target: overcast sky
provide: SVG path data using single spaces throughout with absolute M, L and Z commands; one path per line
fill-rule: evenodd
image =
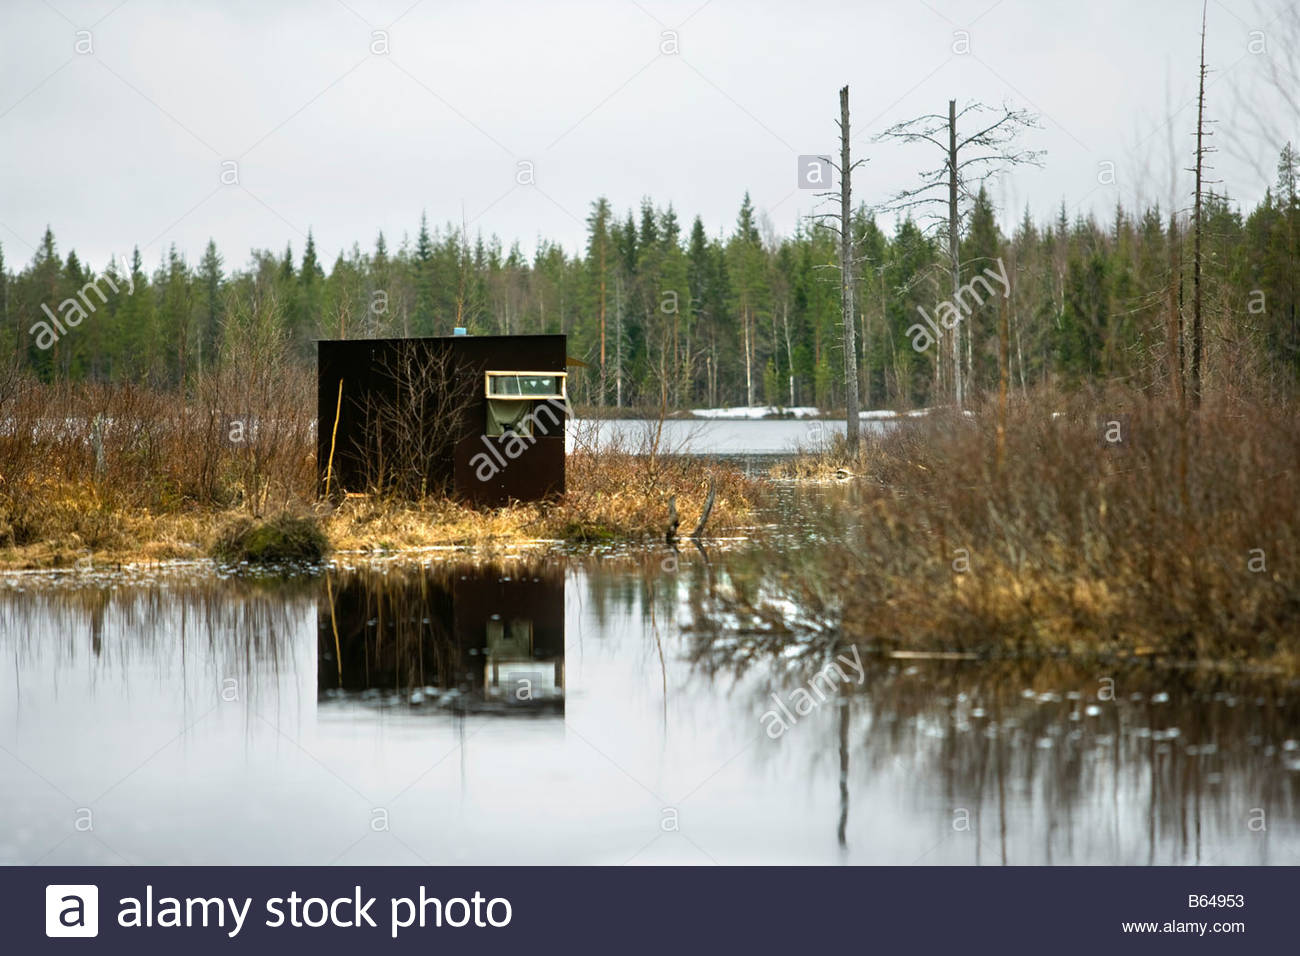
M 173 243 L 193 261 L 212 236 L 233 268 L 246 263 L 249 249 L 293 247 L 298 256 L 310 227 L 326 264 L 354 241 L 369 249 L 381 228 L 394 248 L 417 229 L 421 209 L 433 225 L 453 221 L 532 250 L 539 235 L 579 250 L 589 203 L 603 193 L 620 212 L 645 197 L 674 205 L 685 224 L 698 212 L 711 232 L 730 227 L 746 189 L 777 232 L 789 232 L 816 204 L 813 193 L 797 188 L 797 156 L 835 150 L 838 87 L 850 84 L 857 155 L 871 160 L 855 179 L 855 199 L 877 203 L 938 162 L 921 149 L 871 142 L 881 128 L 920 113 L 945 111 L 948 98 L 1013 104 L 1039 112 L 1044 127 L 1025 136 L 1023 145 L 1047 150 L 1043 168 L 1017 171 L 993 187 L 1004 223 L 1028 206 L 1043 221 L 1061 204 L 1107 217 L 1117 200 L 1169 200 L 1171 169 L 1190 164 L 1200 9 L 1198 0 L 896 0 L 892 2 L 689 0 L 494 3 L 481 0 L 210 0 L 0 0 L 0 240 L 11 268 L 29 260 L 45 225 L 95 267 L 138 244 L 151 264 Z M 1284 0 L 1216 0 L 1209 4 L 1209 115 L 1217 119 L 1215 174 L 1234 197 L 1253 204 L 1270 178 L 1281 136 L 1296 136 L 1295 119 L 1255 86 L 1276 57 L 1292 56 L 1272 19 Z M 1280 133 L 1267 141 L 1248 135 L 1245 114 L 1261 115 Z M 1114 163 L 1115 184 L 1102 184 L 1103 163 Z

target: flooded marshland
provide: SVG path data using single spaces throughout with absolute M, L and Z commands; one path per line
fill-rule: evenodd
M 0 588 L 0 863 L 295 864 L 715 863 L 910 864 L 1300 864 L 1300 687 L 1281 678 L 1142 666 L 1102 669 L 1053 660 L 987 662 L 875 657 L 829 640 L 762 649 L 717 611 L 717 601 L 747 569 L 742 541 L 708 547 L 506 558 L 497 562 L 337 560 L 328 571 L 285 578 L 219 574 L 201 565 L 154 574 L 8 575 Z M 807 541 L 804 489 L 778 487 L 765 520 L 788 548 Z

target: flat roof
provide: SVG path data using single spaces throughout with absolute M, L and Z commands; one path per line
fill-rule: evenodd
M 346 343 L 368 343 L 414 341 L 449 341 L 469 339 L 478 340 L 513 340 L 567 338 L 566 333 L 526 333 L 524 334 L 496 335 L 452 335 L 368 338 L 354 338 L 340 339 L 322 338 L 315 340 L 319 343 L 341 344 Z

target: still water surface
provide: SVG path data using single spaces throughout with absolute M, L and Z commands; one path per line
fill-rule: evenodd
M 1300 864 L 1300 689 L 1293 684 L 1145 669 L 1103 675 L 1065 665 L 865 659 L 810 695 L 809 674 L 783 658 L 744 660 L 742 645 L 696 614 L 726 582 L 731 554 L 660 550 L 634 554 L 509 559 L 495 565 L 340 562 L 327 573 L 284 580 L 221 576 L 200 565 L 144 575 L 0 575 L 0 863 L 297 864 L 691 863 L 1121 863 Z M 798 493 L 785 488 L 784 507 L 798 509 Z M 773 738 L 774 711 L 787 727 Z
M 790 455 L 800 450 L 821 447 L 837 435 L 846 434 L 846 422 L 841 420 L 758 419 L 754 420 L 708 419 L 667 419 L 661 424 L 650 420 L 613 419 L 609 420 L 580 420 L 571 423 L 567 437 L 570 450 L 578 443 L 588 443 L 602 448 L 616 441 L 626 448 L 639 449 L 658 436 L 660 450 L 671 453 L 703 455 Z M 863 433 L 893 428 L 893 422 L 869 419 L 861 422 Z

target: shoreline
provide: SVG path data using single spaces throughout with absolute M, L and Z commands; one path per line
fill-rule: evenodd
M 648 562 L 660 563 L 664 545 L 645 542 L 623 541 L 604 551 L 592 547 L 576 548 L 556 539 L 521 539 L 500 545 L 426 545 L 388 552 L 375 549 L 338 550 L 317 563 L 290 562 L 270 565 L 226 564 L 210 556 L 100 563 L 83 567 L 0 568 L 0 592 L 37 594 L 89 588 L 209 586 L 214 584 L 304 586 L 329 574 L 395 569 L 404 573 L 449 564 L 484 566 L 552 559 L 573 563 L 614 561 L 632 571 Z M 1070 666 L 1096 670 L 1098 674 L 1180 672 L 1194 675 L 1279 681 L 1288 687 L 1300 687 L 1300 666 L 1286 653 L 1255 661 L 1231 656 L 1180 656 L 1168 650 L 1139 645 L 1131 648 L 1067 646 L 1012 647 L 992 642 L 975 649 L 968 645 L 908 647 L 902 642 L 845 639 L 840 636 L 835 646 L 855 648 L 863 660 L 886 666 L 972 668 Z M 708 541 L 711 552 L 725 551 L 746 539 L 726 538 Z M 773 648 L 772 662 L 780 660 L 781 651 L 800 643 L 794 639 Z M 680 559 L 686 564 L 697 559 L 693 549 L 683 548 Z M 687 629 L 699 636 L 698 626 Z

